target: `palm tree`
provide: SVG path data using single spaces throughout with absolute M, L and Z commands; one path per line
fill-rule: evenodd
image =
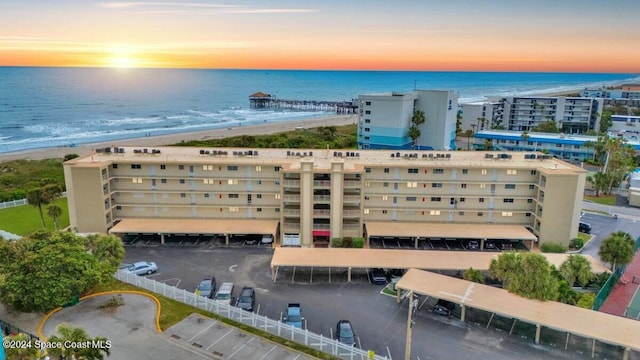
M 419 129 L 414 125 L 412 125 L 408 130 L 408 131 L 407 135 L 411 138 L 413 147 L 414 149 L 417 145 L 417 139 L 420 137 L 421 133 L 420 129 Z
M 57 184 L 55 183 L 49 183 L 41 185 L 42 191 L 43 196 L 47 203 L 55 203 L 60 197 L 60 195 L 62 191 L 61 187 Z
M 602 261 L 611 264 L 611 270 L 615 271 L 619 266 L 629 264 L 633 258 L 634 252 L 634 242 L 630 234 L 620 231 L 619 231 L 612 234 L 601 242 L 598 254 Z
M 39 349 L 34 346 L 19 346 L 15 347 L 5 347 L 5 355 L 7 360 L 26 360 L 39 359 Z M 31 341 L 30 336 L 26 334 L 22 333 L 17 333 L 19 334 L 6 336 L 4 339 L 6 341 L 15 341 L 19 343 L 30 343 Z
M 420 126 L 425 123 L 426 119 L 424 112 L 421 110 L 415 110 L 412 116 L 411 121 L 412 124 L 408 130 L 407 136 L 409 136 L 412 140 L 413 145 L 414 149 L 417 145 L 417 141 L 421 134 Z
M 42 209 L 42 205 L 47 204 L 46 200 L 41 189 L 39 188 L 34 188 L 27 192 L 27 203 L 38 208 L 40 216 L 43 230 L 46 226 Z
M 577 281 L 584 288 L 594 276 L 592 271 L 590 262 L 582 255 L 570 255 L 562 264 L 559 270 L 565 280 L 572 286 Z
M 54 225 L 56 232 L 58 229 L 58 218 L 61 216 L 63 212 L 61 207 L 56 204 L 51 204 L 47 206 L 47 215 L 51 217 L 53 219 Z
M 470 267 L 470 268 L 466 270 L 463 274 L 463 279 L 473 282 L 483 284 L 485 283 L 485 277 L 482 271 L 474 269 Z
M 523 142 L 523 146 L 520 148 L 524 148 L 524 147 L 528 141 L 530 137 L 527 131 L 526 130 L 522 132 L 521 137 L 521 138 Z
M 107 356 L 111 355 L 108 346 L 101 348 L 67 348 L 63 346 L 62 348 L 51 348 L 49 351 L 49 355 L 58 357 L 58 359 L 71 359 L 94 360 L 103 360 L 104 356 L 103 351 Z M 90 338 L 84 329 L 71 327 L 69 324 L 64 323 L 57 326 L 57 332 L 59 335 L 52 336 L 47 340 L 51 343 L 63 343 L 68 342 L 75 343 L 89 341 L 102 341 L 102 344 L 107 344 L 108 340 L 102 337 Z

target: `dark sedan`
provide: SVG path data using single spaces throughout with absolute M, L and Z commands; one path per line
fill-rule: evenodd
M 346 320 L 341 320 L 337 323 L 336 332 L 336 337 L 338 341 L 344 344 L 351 346 L 355 346 L 355 335 L 350 321 Z

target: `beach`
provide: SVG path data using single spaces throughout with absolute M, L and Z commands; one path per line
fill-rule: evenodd
M 96 143 L 82 144 L 72 147 L 56 147 L 33 149 L 8 153 L 0 153 L 0 162 L 14 160 L 36 160 L 48 158 L 62 158 L 68 154 L 86 155 L 92 153 L 95 149 L 113 146 L 128 146 L 149 147 L 175 144 L 184 141 L 217 139 L 245 135 L 255 136 L 292 131 L 303 128 L 312 128 L 324 126 L 342 126 L 357 123 L 357 115 L 339 115 L 301 120 L 285 121 L 253 125 L 237 126 L 201 131 L 135 138 Z

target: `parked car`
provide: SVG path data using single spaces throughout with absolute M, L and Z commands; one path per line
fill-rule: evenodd
M 236 303 L 236 307 L 249 311 L 253 311 L 255 304 L 255 290 L 250 287 L 244 287 L 241 292 Z
M 497 247 L 496 243 L 492 241 L 487 241 L 485 244 L 485 248 L 491 250 L 495 250 Z
M 479 250 L 479 245 L 478 241 L 474 240 L 470 240 L 468 244 L 468 249 L 471 250 Z
M 124 271 L 134 274 L 139 275 L 149 275 L 156 272 L 158 269 L 157 265 L 153 262 L 137 262 L 128 267 Z
M 298 328 L 302 328 L 303 323 L 304 319 L 302 316 L 301 308 L 301 304 L 297 303 L 289 303 L 287 307 L 286 314 L 283 319 L 286 324 Z
M 203 279 L 200 283 L 196 288 L 196 294 L 209 298 L 213 298 L 214 293 L 215 295 L 216 287 L 216 281 L 215 277 L 211 276 L 213 277 Z
M 355 335 L 350 321 L 346 320 L 341 320 L 337 323 L 336 330 L 336 339 L 340 342 L 351 346 L 355 346 Z
M 273 243 L 273 237 L 270 235 L 263 235 L 262 239 L 261 240 L 260 244 L 264 245 L 268 245 Z
M 387 283 L 387 279 L 386 274 L 384 270 L 380 268 L 375 268 L 371 270 L 370 269 L 369 274 L 370 281 L 372 284 L 379 285 L 383 285 Z
M 449 301 L 445 300 L 439 299 L 433 309 L 434 313 L 445 316 L 449 316 L 455 307 L 455 304 Z
M 583 222 L 579 222 L 579 232 L 590 234 L 591 230 L 591 226 L 589 223 Z
M 231 282 L 225 282 L 223 283 L 222 283 L 218 290 L 218 291 L 215 296 L 214 299 L 215 300 L 228 305 L 231 304 L 233 290 L 235 285 Z
M 123 263 L 119 265 L 119 270 L 125 270 L 129 268 L 132 264 L 128 263 Z

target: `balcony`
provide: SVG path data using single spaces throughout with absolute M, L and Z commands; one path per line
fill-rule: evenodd
M 314 231 L 321 230 L 330 230 L 330 224 L 318 224 L 314 223 L 313 225 L 313 229 Z
M 359 204 L 360 202 L 361 197 L 359 196 L 345 196 L 347 195 L 343 196 L 343 203 L 355 204 Z
M 300 187 L 300 180 L 284 180 L 283 183 L 284 186 L 287 187 Z
M 359 218 L 360 216 L 360 211 L 358 210 L 343 210 L 343 212 L 342 213 L 344 218 Z
M 285 194 L 284 197 L 284 202 L 300 203 L 300 195 Z
M 284 209 L 283 212 L 284 216 L 293 217 L 299 217 L 300 215 L 300 210 L 298 209 Z
M 313 216 L 316 217 L 329 217 L 331 214 L 331 210 L 327 209 L 314 209 L 313 212 Z
M 314 195 L 313 197 L 313 201 L 316 202 L 330 202 L 331 200 L 331 199 L 330 195 Z
M 357 188 L 361 187 L 361 181 L 351 181 L 345 180 L 344 183 L 344 188 Z
M 314 180 L 313 182 L 313 186 L 317 188 L 329 188 L 331 185 L 331 181 L 329 180 Z

